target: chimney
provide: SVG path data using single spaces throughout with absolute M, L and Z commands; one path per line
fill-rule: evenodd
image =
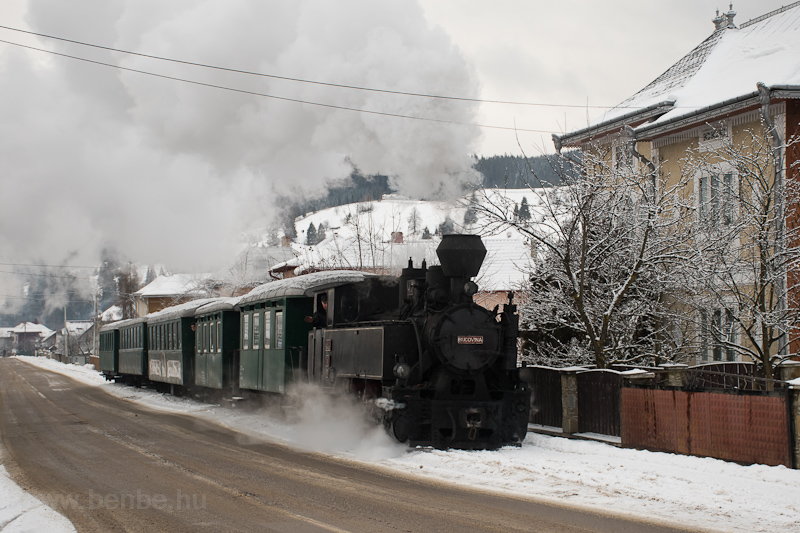
M 736 28 L 735 24 L 734 24 L 733 20 L 737 12 L 733 11 L 732 2 L 730 5 L 729 11 L 725 15 L 727 19 L 727 28 Z
M 283 236 L 281 239 L 281 246 L 284 247 L 289 247 L 291 242 L 291 237 L 287 236 Z
M 725 26 L 726 21 L 726 17 L 722 15 L 721 16 L 718 9 L 716 12 L 716 17 L 712 20 L 715 26 L 715 31 L 722 30 Z

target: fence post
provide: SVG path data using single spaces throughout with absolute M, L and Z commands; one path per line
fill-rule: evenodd
M 792 467 L 796 469 L 800 467 L 800 392 L 799 385 L 789 385 L 787 392 L 787 402 L 790 408 L 790 413 L 789 428 L 791 449 L 790 452 Z
M 784 361 L 778 366 L 780 374 L 780 381 L 790 381 L 800 377 L 800 361 L 786 360 L 788 361 Z
M 665 386 L 680 388 L 684 386 L 684 374 L 688 367 L 686 364 L 678 363 L 666 363 L 664 364 L 658 365 L 665 370 L 666 377 L 665 382 Z
M 579 429 L 578 408 L 578 396 L 577 373 L 586 369 L 579 367 L 571 367 L 560 369 L 562 390 L 562 432 L 566 434 L 578 433 Z

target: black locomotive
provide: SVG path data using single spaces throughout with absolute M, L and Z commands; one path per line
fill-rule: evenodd
M 501 312 L 486 309 L 472 302 L 478 287 L 471 279 L 477 275 L 486 253 L 480 237 L 473 235 L 449 235 L 444 237 L 437 251 L 441 266 L 414 268 L 411 262 L 399 278 L 376 277 L 327 289 L 324 293 L 329 302 L 326 327 L 314 330 L 309 335 L 307 371 L 310 380 L 329 385 L 346 384 L 366 400 L 373 400 L 388 431 L 400 442 L 437 448 L 488 449 L 521 442 L 526 436 L 530 394 L 520 376 L 517 366 L 518 320 L 512 294 Z

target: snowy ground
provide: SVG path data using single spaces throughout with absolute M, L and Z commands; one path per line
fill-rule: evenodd
M 530 434 L 521 448 L 507 448 L 493 452 L 440 451 L 429 449 L 408 449 L 390 441 L 382 431 L 366 425 L 357 410 L 346 409 L 311 391 L 304 391 L 307 401 L 298 405 L 289 419 L 267 411 L 235 410 L 105 382 L 99 374 L 89 368 L 66 365 L 42 358 L 20 357 L 24 361 L 67 375 L 86 383 L 102 387 L 114 395 L 157 409 L 183 413 L 218 422 L 241 433 L 244 438 L 265 438 L 302 448 L 366 462 L 415 475 L 480 488 L 647 518 L 702 529 L 728 531 L 800 531 L 800 472 L 783 467 L 743 466 L 712 459 L 617 448 L 607 444 Z M 71 531 L 70 524 L 45 513 L 44 508 L 10 481 L 0 467 L 0 532 L 34 531 L 38 528 L 21 526 L 21 518 L 4 527 L 11 516 L 31 514 L 30 521 L 52 520 L 51 531 Z

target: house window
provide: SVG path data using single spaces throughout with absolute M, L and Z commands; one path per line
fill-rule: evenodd
M 736 352 L 734 347 L 737 340 L 733 314 L 731 310 L 716 309 L 714 310 L 702 310 L 700 314 L 701 339 L 701 358 L 703 362 L 713 361 L 717 362 L 724 361 L 736 361 Z
M 613 168 L 618 169 L 624 168 L 631 169 L 634 165 L 634 157 L 633 153 L 634 147 L 634 141 L 622 140 L 621 142 L 613 147 Z
M 735 193 L 734 195 L 733 173 L 702 173 L 698 179 L 698 192 L 697 197 L 699 218 L 703 221 L 713 225 L 730 225 L 733 221 Z

